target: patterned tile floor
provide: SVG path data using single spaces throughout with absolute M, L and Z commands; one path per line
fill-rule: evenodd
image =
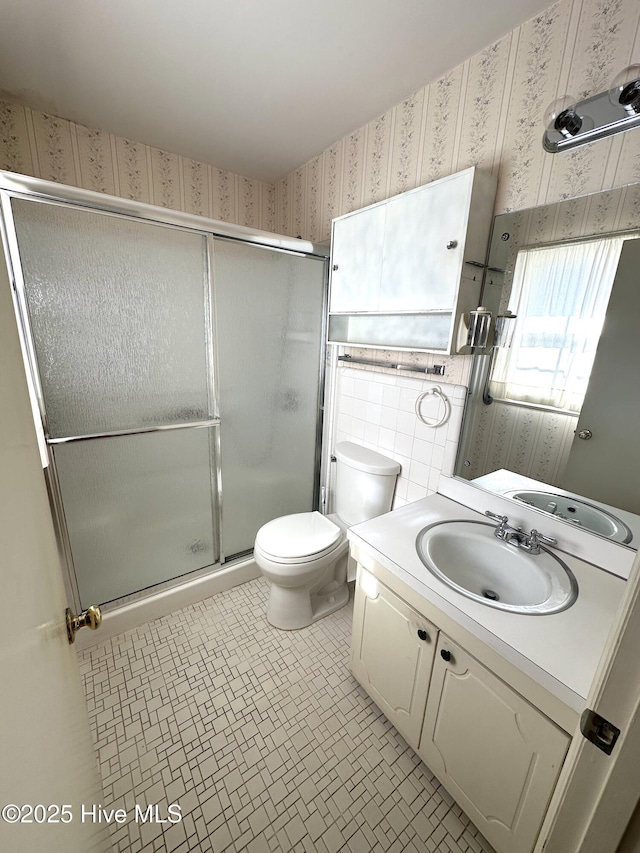
M 293 632 L 276 631 L 265 620 L 268 584 L 260 578 L 79 653 L 102 780 L 105 808 L 122 807 L 133 815 L 135 805 L 159 804 L 162 818 L 172 802 L 180 805 L 184 820 L 174 824 L 128 822 L 112 826 L 113 849 L 119 853 L 188 853 L 319 851 L 323 853 L 422 853 L 476 853 L 492 849 L 351 676 L 348 667 L 352 604 L 308 628 Z

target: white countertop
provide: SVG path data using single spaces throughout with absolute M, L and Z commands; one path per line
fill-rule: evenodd
M 456 592 L 434 576 L 420 560 L 415 545 L 417 534 L 428 524 L 447 519 L 488 521 L 482 515 L 440 495 L 433 495 L 353 527 L 348 532 L 348 539 L 370 554 L 377 562 L 524 672 L 575 711 L 582 710 L 625 586 L 625 580 L 565 553 L 559 554 L 575 575 L 579 588 L 578 597 L 573 606 L 559 613 L 546 615 L 526 615 L 507 612 L 478 603 Z

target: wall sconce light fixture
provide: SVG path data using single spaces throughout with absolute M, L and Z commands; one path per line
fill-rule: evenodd
M 613 81 L 609 90 L 581 101 L 567 96 L 560 98 L 549 105 L 544 115 L 545 129 L 543 137 L 543 149 L 550 153 L 555 153 L 595 141 L 640 126 L 640 63 L 625 68 Z

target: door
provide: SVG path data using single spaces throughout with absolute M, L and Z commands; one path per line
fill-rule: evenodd
M 501 853 L 530 853 L 540 828 L 569 744 L 568 735 L 465 651 L 441 634 L 434 666 L 419 754 L 492 845 Z
M 640 315 L 640 289 L 638 285 L 638 270 L 640 266 L 640 240 L 630 238 L 623 245 L 604 324 L 566 468 L 560 484 L 565 489 L 635 513 L 640 515 L 640 492 L 637 485 L 640 480 L 640 452 L 638 448 L 637 433 L 640 420 L 640 398 L 637 392 L 637 375 L 639 354 L 637 320 Z M 591 437 L 579 438 L 585 429 Z
M 413 748 L 417 749 L 423 722 L 426 701 L 438 632 L 437 628 L 382 584 L 372 575 L 360 567 L 354 606 L 351 664 L 352 672 L 378 706 Z
M 578 732 L 573 740 L 561 778 L 534 853 L 600 853 L 617 850 L 629 823 L 629 832 L 622 845 L 620 853 L 638 849 L 638 820 L 634 818 L 640 795 L 640 655 L 640 554 L 637 554 L 616 620 L 611 631 L 585 705 L 620 731 L 608 754 Z
M 0 753 L 3 761 L 0 776 L 0 807 L 5 807 L 4 820 L 0 818 L 0 849 L 17 853 L 38 851 L 79 850 L 106 853 L 112 849 L 104 825 L 81 820 L 81 804 L 100 804 L 102 796 L 75 651 L 67 642 L 65 622 L 66 603 L 61 571 L 25 379 L 6 270 L 0 264 L 0 364 L 0 513 L 0 547 L 3 591 L 0 600 L 0 681 L 3 686 L 0 702 Z M 65 811 L 21 809 L 20 814 L 31 823 L 11 823 L 11 806 L 70 806 Z

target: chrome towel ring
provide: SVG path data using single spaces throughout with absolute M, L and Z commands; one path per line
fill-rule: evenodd
M 419 420 L 427 426 L 432 428 L 436 428 L 447 422 L 451 412 L 451 406 L 450 401 L 439 386 L 434 386 L 419 395 L 416 400 L 415 407 L 415 413 Z M 440 399 L 444 406 L 444 414 L 438 419 L 428 419 L 423 416 L 421 412 L 421 405 L 424 398 L 433 395 Z

